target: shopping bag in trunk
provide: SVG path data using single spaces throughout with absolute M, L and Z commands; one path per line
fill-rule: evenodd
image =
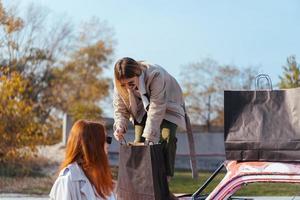
M 165 170 L 164 160 L 163 159 L 162 148 L 160 144 L 148 145 L 128 145 L 124 144 L 120 145 L 119 160 L 119 164 L 117 190 L 117 200 L 169 200 L 169 190 Z
M 253 160 L 276 161 L 300 161 L 300 88 L 293 88 L 295 89 L 272 90 L 238 91 L 224 91 L 224 110 L 225 152 L 227 160 Z

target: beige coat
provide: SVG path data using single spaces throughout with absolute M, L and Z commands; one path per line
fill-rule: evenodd
M 152 141 L 158 142 L 160 135 L 160 126 L 163 119 L 165 119 L 175 124 L 184 129 L 186 128 L 185 119 L 184 101 L 182 91 L 175 78 L 171 76 L 168 72 L 158 65 L 154 65 L 147 63 L 141 63 L 146 66 L 142 74 L 139 78 L 138 95 L 129 90 L 129 105 L 126 104 L 115 88 L 114 93 L 114 98 L 113 102 L 114 108 L 114 128 L 122 128 L 127 130 L 127 124 L 130 118 L 140 122 L 146 112 L 147 112 L 147 118 L 145 128 L 142 136 Z M 137 97 L 140 96 L 141 100 Z
M 74 162 L 69 165 L 61 171 L 53 186 L 49 195 L 50 196 L 50 200 L 104 200 L 96 195 L 96 191 L 80 167 L 76 162 Z M 111 195 L 111 196 L 106 199 L 108 200 L 115 200 L 114 194 Z

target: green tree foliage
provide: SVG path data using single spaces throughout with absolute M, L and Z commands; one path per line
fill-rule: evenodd
M 17 7 L 4 8 L 0 0 L 0 51 L 1 87 L 0 93 L 9 97 L 1 96 L 2 106 L 0 110 L 1 119 L 0 126 L 0 140 L 14 146 L 14 138 L 6 138 L 10 134 L 17 134 L 19 138 L 31 138 L 30 141 L 26 139 L 22 140 L 25 144 L 31 145 L 34 137 L 26 137 L 29 133 L 36 136 L 55 134 L 61 126 L 59 119 L 63 112 L 67 112 L 75 118 L 100 119 L 102 111 L 98 104 L 108 95 L 111 80 L 103 76 L 105 70 L 111 62 L 110 58 L 113 53 L 113 44 L 111 29 L 99 20 L 94 18 L 78 26 L 74 25 L 60 17 L 56 22 L 46 9 L 33 5 L 24 10 L 19 16 Z M 14 87 L 13 91 L 7 90 L 7 87 Z M 32 128 L 26 128 L 25 124 Z M 21 147 L 16 144 L 15 148 Z M 7 84 L 7 80 L 11 85 Z M 50 22 L 49 17 L 52 17 Z
M 286 88 L 291 88 L 300 87 L 300 66 L 297 62 L 296 60 L 296 56 L 292 55 L 287 58 L 287 62 L 285 66 L 283 66 L 283 69 L 284 71 L 282 76 L 280 76 L 280 80 L 279 87 L 283 89 Z
M 254 82 L 257 71 L 255 68 L 247 68 L 241 69 L 235 66 L 225 65 L 221 65 L 212 59 L 207 58 L 200 62 L 189 64 L 182 69 L 182 82 L 186 103 L 193 122 L 196 123 L 205 124 L 209 132 L 211 124 L 212 125 L 222 126 L 224 122 L 223 116 L 224 112 L 223 105 L 223 91 L 227 89 L 250 89 Z

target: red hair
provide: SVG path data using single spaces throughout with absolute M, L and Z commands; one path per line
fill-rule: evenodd
M 89 180 L 94 186 L 98 194 L 103 198 L 105 198 L 111 195 L 114 186 L 111 172 L 107 156 L 105 152 L 106 133 L 104 125 L 100 123 L 96 122 L 89 121 L 83 120 L 78 120 L 73 126 L 70 133 L 67 145 L 66 150 L 65 158 L 60 167 L 60 171 L 61 170 L 69 165 L 70 163 L 77 162 L 83 170 L 85 174 Z

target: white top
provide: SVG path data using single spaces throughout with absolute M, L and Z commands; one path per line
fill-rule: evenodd
M 103 200 L 102 198 L 98 196 L 96 191 L 94 187 L 87 178 L 79 165 L 75 162 L 69 165 L 61 171 L 53 186 L 49 195 L 51 200 Z M 107 200 L 115 200 L 114 194 L 112 193 L 110 197 L 107 197 Z

